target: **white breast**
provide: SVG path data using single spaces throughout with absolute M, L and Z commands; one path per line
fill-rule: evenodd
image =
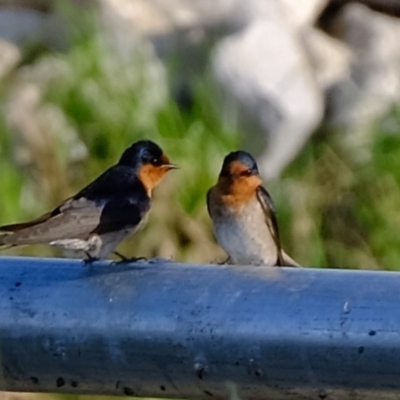
M 257 199 L 255 199 L 234 214 L 232 210 L 225 208 L 221 217 L 214 221 L 214 232 L 219 243 L 229 255 L 233 263 L 245 265 L 249 264 L 256 265 L 276 265 L 278 253 L 274 240 L 265 221 L 265 216 L 261 206 Z
M 105 234 L 102 234 L 100 237 L 102 244 L 97 256 L 95 257 L 101 258 L 105 258 L 115 251 L 117 246 L 124 240 L 128 237 L 133 234 L 136 229 L 130 228 L 125 229 Z
M 88 240 L 78 239 L 64 239 L 51 242 L 50 245 L 63 249 L 64 255 L 70 258 L 79 258 L 86 259 L 88 255 L 92 257 L 101 259 L 106 258 L 113 252 L 114 252 L 119 243 L 134 233 L 138 228 L 127 227 L 128 228 L 99 235 L 95 234 L 90 236 Z

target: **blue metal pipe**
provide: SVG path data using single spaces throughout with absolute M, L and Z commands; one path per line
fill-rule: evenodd
M 203 399 L 351 399 L 400 399 L 400 273 L 384 272 L 255 267 L 203 266 L 168 263 L 115 265 L 105 262 L 97 262 L 90 266 L 74 260 L 19 258 L 0 257 L 0 390 L 39 392 L 84 393 Z

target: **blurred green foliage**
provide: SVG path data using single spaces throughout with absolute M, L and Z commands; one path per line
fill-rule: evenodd
M 398 211 L 400 203 L 400 131 L 400 111 L 396 108 L 370 128 L 359 141 L 349 144 L 348 136 L 351 132 L 345 133 L 324 127 L 306 147 L 300 156 L 287 170 L 278 185 L 279 199 L 275 195 L 285 235 L 284 242 L 289 242 L 295 255 L 305 264 L 319 266 L 328 266 L 340 268 L 381 269 L 399 270 L 400 252 L 400 239 L 397 233 L 400 221 Z M 287 224 L 291 225 L 290 232 L 292 237 L 287 237 Z
M 224 154 L 241 146 L 241 133 L 225 125 L 219 115 L 215 93 L 206 76 L 194 78 L 191 83 L 192 95 L 185 107 L 179 107 L 167 89 L 162 86 L 165 71 L 157 63 L 148 48 L 142 47 L 130 58 L 117 52 L 104 34 L 99 31 L 92 14 L 80 13 L 64 6 L 63 12 L 67 19 L 80 19 L 81 23 L 70 24 L 69 47 L 65 52 L 42 52 L 25 62 L 1 86 L 1 99 L 4 111 L 0 124 L 0 186 L 4 190 L 0 200 L 0 224 L 34 217 L 78 190 L 116 161 L 125 148 L 138 139 L 149 138 L 160 144 L 173 161 L 183 166 L 180 171 L 172 172 L 156 191 L 155 200 L 148 227 L 121 246 L 125 254 L 170 257 L 184 261 L 205 262 L 221 257 L 223 253 L 213 241 L 210 224 L 205 208 L 205 192 L 215 182 Z M 400 244 L 397 233 L 397 207 L 399 195 L 400 112 L 395 108 L 366 135 L 359 145 L 349 145 L 348 135 L 327 127 L 322 128 L 278 181 L 267 184 L 277 205 L 284 247 L 304 265 L 350 268 L 394 269 L 398 261 Z M 55 250 L 40 246 L 8 250 L 8 254 L 57 255 Z M 40 94 L 30 113 L 25 113 L 26 103 L 17 104 L 33 88 Z M 16 110 L 10 112 L 10 103 Z M 10 118 L 13 112 L 18 118 Z
M 180 261 L 209 262 L 224 255 L 214 242 L 205 206 L 206 191 L 215 182 L 223 157 L 246 141 L 245 135 L 224 125 L 218 111 L 216 97 L 206 77 L 193 78 L 193 96 L 188 107 L 179 107 L 168 92 L 157 92 L 157 68 L 144 52 L 142 57 L 127 60 L 117 54 L 94 27 L 90 17 L 84 24 L 73 24 L 69 49 L 63 53 L 42 53 L 23 65 L 1 84 L 2 115 L 0 119 L 0 224 L 9 223 L 35 217 L 78 190 L 115 162 L 125 148 L 138 139 L 149 138 L 160 144 L 173 162 L 181 165 L 182 170 L 172 172 L 156 191 L 152 213 L 147 227 L 121 246 L 121 251 L 128 255 L 172 257 Z M 359 145 L 349 145 L 348 134 L 323 127 L 305 147 L 302 153 L 276 182 L 269 182 L 267 186 L 276 202 L 284 246 L 291 255 L 304 265 L 348 268 L 399 269 L 400 255 L 399 215 L 400 191 L 400 111 L 395 109 L 373 127 Z M 25 102 L 17 110 L 17 123 L 9 116 L 11 99 L 24 97 L 33 87 L 40 95 L 31 112 L 25 115 Z M 58 255 L 54 250 L 40 246 L 7 250 L 4 254 Z M 77 399 L 84 396 L 64 396 L 64 400 Z
M 26 64 L 14 73 L 13 84 L 7 86 L 5 97 L 5 110 L 12 103 L 16 117 L 3 120 L 1 140 L 3 171 L 0 177 L 0 183 L 7 194 L 0 199 L 0 208 L 8 211 L 0 214 L 0 224 L 34 217 L 75 192 L 102 173 L 105 169 L 117 161 L 124 149 L 139 139 L 148 138 L 160 144 L 172 161 L 182 166 L 181 170 L 172 172 L 156 191 L 154 205 L 148 226 L 139 234 L 122 246 L 122 252 L 131 256 L 140 250 L 140 255 L 172 257 L 184 260 L 211 261 L 223 253 L 212 240 L 210 224 L 205 211 L 206 190 L 215 182 L 224 154 L 238 147 L 239 134 L 224 126 L 218 114 L 211 87 L 204 76 L 192 82 L 192 95 L 186 108 L 180 109 L 162 83 L 165 72 L 144 48 L 140 48 L 133 58 L 129 59 L 115 51 L 109 41 L 94 29 L 92 21 L 85 16 L 84 30 L 72 30 L 70 49 L 64 53 L 44 53 L 30 64 Z M 57 251 L 43 246 L 9 249 L 8 254 L 59 255 Z M 38 91 L 39 102 L 32 102 L 31 90 Z M 32 108 L 33 112 L 25 111 Z

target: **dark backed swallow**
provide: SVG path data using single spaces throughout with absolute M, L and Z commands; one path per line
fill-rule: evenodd
M 210 189 L 207 194 L 207 203 L 208 211 L 212 220 L 215 235 L 219 243 L 229 256 L 233 264 L 248 265 L 291 266 L 300 266 L 285 253 L 281 247 L 278 224 L 273 201 L 267 190 L 263 187 L 256 162 L 249 153 L 242 151 L 236 151 L 227 155 L 224 160 L 217 184 Z
M 72 197 L 68 199 L 52 211 L 34 220 L 0 227 L 0 231 L 8 232 L 0 236 L 0 245 L 15 246 L 33 244 L 47 244 L 61 248 L 69 254 L 90 260 L 107 257 L 113 251 L 124 259 L 125 258 L 114 250 L 120 242 L 137 230 L 150 210 L 152 189 L 156 187 L 169 170 L 179 168 L 170 162 L 159 146 L 151 141 L 143 140 L 135 143 L 124 152 L 117 164 L 111 167 L 94 181 Z

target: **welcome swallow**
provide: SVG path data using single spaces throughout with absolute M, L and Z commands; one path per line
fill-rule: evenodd
M 208 211 L 212 220 L 215 235 L 219 243 L 229 256 L 233 264 L 250 265 L 287 266 L 300 266 L 283 251 L 281 247 L 278 225 L 275 209 L 271 196 L 263 186 L 256 162 L 250 154 L 244 151 L 236 151 L 227 155 L 224 160 L 217 184 L 210 189 L 207 194 L 207 203 Z
M 87 258 L 87 261 L 106 257 L 113 252 L 125 260 L 125 258 L 114 250 L 120 242 L 135 232 L 143 222 L 150 209 L 152 191 L 166 174 L 169 170 L 177 168 L 168 158 L 157 144 L 148 140 L 140 140 L 125 150 L 117 164 L 111 167 L 89 185 L 50 212 L 34 220 L 0 227 L 0 231 L 8 232 L 0 236 L 0 245 L 15 246 L 33 244 L 47 244 L 61 248 L 70 255 Z

